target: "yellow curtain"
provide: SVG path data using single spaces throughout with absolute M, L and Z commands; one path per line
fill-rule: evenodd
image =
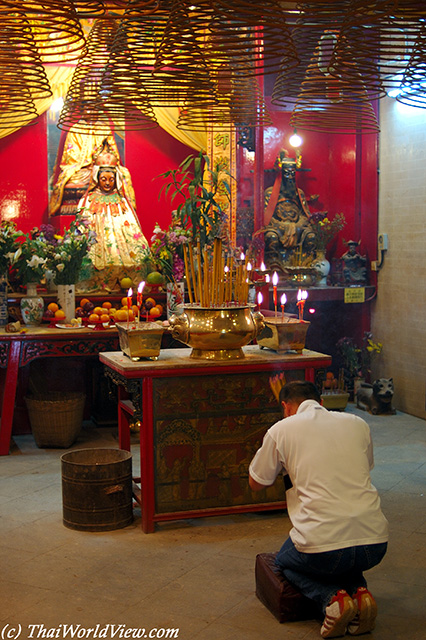
M 178 107 L 154 107 L 154 112 L 160 127 L 184 144 L 195 150 L 205 153 L 207 149 L 207 129 L 201 132 L 195 131 L 183 131 L 176 128 L 176 126 L 179 116 L 179 111 Z

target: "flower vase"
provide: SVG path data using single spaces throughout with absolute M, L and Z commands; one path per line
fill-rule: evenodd
M 7 277 L 6 273 L 0 274 L 0 326 L 5 326 L 8 322 L 8 296 Z
M 330 271 L 330 262 L 326 259 L 325 255 L 325 251 L 317 251 L 317 257 L 312 265 L 315 269 L 318 275 L 317 286 L 323 287 L 327 286 L 327 277 Z
M 172 315 L 181 315 L 184 311 L 184 283 L 182 282 L 174 283 L 176 282 L 168 282 L 166 288 L 166 295 L 167 317 L 168 320 Z
M 63 320 L 64 323 L 70 323 L 71 319 L 75 317 L 75 284 L 58 284 L 57 287 L 58 288 L 57 295 L 58 303 L 60 307 L 65 314 L 65 318 Z
M 44 309 L 44 301 L 42 297 L 37 294 L 37 283 L 31 282 L 26 284 L 27 288 L 26 295 L 21 299 L 20 308 L 23 321 L 27 326 L 36 326 L 40 325 L 43 317 Z

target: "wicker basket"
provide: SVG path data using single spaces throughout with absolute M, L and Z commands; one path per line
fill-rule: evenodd
M 38 447 L 68 448 L 74 443 L 82 427 L 85 394 L 77 392 L 54 392 L 46 394 L 39 394 L 25 398 L 29 415 L 33 436 Z

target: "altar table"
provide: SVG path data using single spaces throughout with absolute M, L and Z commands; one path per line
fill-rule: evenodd
M 269 377 L 283 372 L 286 380 L 305 379 L 314 382 L 316 370 L 331 366 L 331 356 L 307 350 L 300 354 L 292 353 L 278 354 L 253 344 L 244 348 L 245 358 L 229 360 L 207 360 L 191 358 L 189 348 L 161 350 L 158 360 L 133 362 L 121 352 L 100 353 L 100 360 L 105 366 L 105 373 L 118 387 L 119 447 L 130 451 L 129 419 L 140 420 L 140 486 L 135 484 L 134 497 L 141 506 L 142 530 L 146 533 L 154 532 L 156 522 L 224 514 L 273 510 L 285 507 L 285 491 L 281 477 L 270 487 L 258 492 L 252 492 L 248 483 L 248 467 L 268 428 L 283 416 L 269 385 Z
M 110 351 L 116 351 L 119 345 L 117 328 L 101 330 L 95 330 L 87 328 L 69 329 L 50 328 L 45 326 L 27 328 L 24 333 L 6 333 L 4 329 L 0 329 L 0 369 L 6 369 L 1 391 L 0 448 L 0 455 L 8 455 L 12 430 L 18 375 L 19 368 L 38 358 L 55 357 L 98 356 L 99 352 Z

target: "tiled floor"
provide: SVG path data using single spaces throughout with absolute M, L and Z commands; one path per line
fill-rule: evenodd
M 277 550 L 290 529 L 286 513 L 254 514 L 201 519 L 162 524 L 154 534 L 143 535 L 138 517 L 130 527 L 112 532 L 90 533 L 66 529 L 62 523 L 60 450 L 37 449 L 31 436 L 15 437 L 11 455 L 0 458 L 0 568 L 0 629 L 3 638 L 73 637 L 111 638 L 138 637 L 171 637 L 170 629 L 179 629 L 180 640 L 212 640 L 319 639 L 319 622 L 313 621 L 279 624 L 254 595 L 254 562 L 257 553 Z M 378 601 L 379 611 L 376 630 L 368 636 L 374 640 L 420 640 L 426 638 L 426 585 L 425 434 L 425 421 L 403 414 L 374 417 L 359 411 L 351 405 L 348 410 L 362 415 L 371 425 L 375 446 L 376 465 L 372 477 L 381 494 L 383 508 L 390 522 L 391 536 L 388 554 L 382 563 L 368 574 L 369 586 Z M 117 447 L 114 429 L 97 429 L 88 423 L 74 447 Z M 138 457 L 138 448 L 132 446 L 135 462 Z

